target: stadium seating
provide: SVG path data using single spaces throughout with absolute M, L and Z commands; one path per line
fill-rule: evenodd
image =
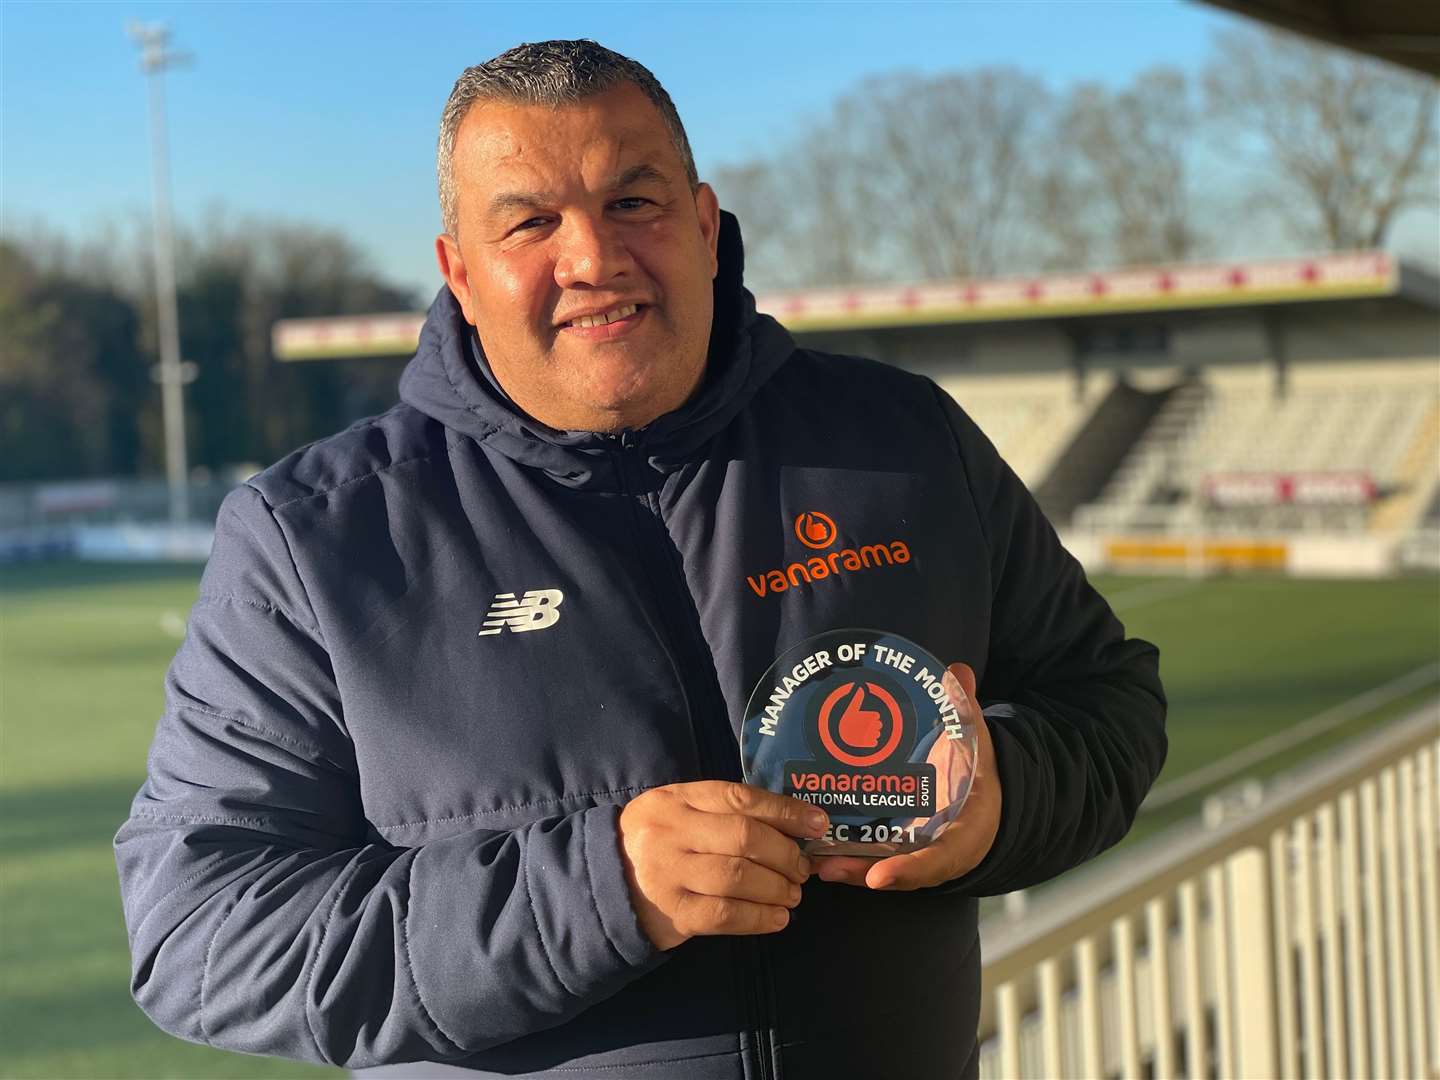
M 1060 454 L 1064 451 L 1097 402 L 1103 398 L 1113 381 L 1107 377 L 1087 381 L 1083 396 L 1077 397 L 1075 379 L 1070 373 L 1049 373 L 1032 375 L 948 377 L 939 382 L 953 396 L 990 439 L 1021 480 L 1033 491 L 1049 472 Z
M 1207 405 L 1211 392 L 1201 381 L 1185 378 L 1176 371 L 1174 389 L 1113 475 L 1101 493 L 1098 503 L 1106 518 L 1128 522 L 1145 518 L 1150 504 L 1160 502 L 1162 518 L 1169 518 L 1166 493 L 1173 488 L 1168 479 L 1174 458 L 1174 448 L 1182 443 Z
M 1077 515 L 1077 524 L 1137 530 L 1217 529 L 1285 531 L 1397 531 L 1416 526 L 1440 484 L 1440 379 L 1433 361 L 1296 365 L 1287 371 L 1283 393 L 1278 388 L 1272 367 L 1207 368 L 1197 381 L 1178 387 L 1096 501 Z M 1217 477 L 1236 476 L 1316 477 L 1325 474 L 1361 479 L 1375 489 L 1373 501 L 1282 499 L 1226 503 L 1211 498 L 1206 486 Z

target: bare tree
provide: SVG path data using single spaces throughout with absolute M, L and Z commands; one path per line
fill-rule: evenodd
M 800 135 L 773 156 L 717 171 L 715 182 L 722 206 L 736 213 L 744 229 L 748 278 L 760 288 L 837 284 L 888 279 L 894 272 L 877 254 L 869 162 L 872 156 L 865 144 L 867 134 L 855 128 L 854 100 L 846 97 L 835 104 L 830 114 L 803 127 Z
M 706 178 L 715 189 L 722 208 L 735 214 L 741 224 L 745 251 L 745 278 L 752 287 L 763 290 L 804 283 L 803 276 L 793 274 L 797 267 L 786 257 L 796 239 L 795 225 L 774 163 L 764 159 L 755 159 L 738 165 L 721 167 Z
M 1023 194 L 1031 179 L 1028 154 L 1041 117 L 1049 106 L 1049 95 L 1040 81 L 1013 68 L 990 68 L 923 78 L 914 76 L 869 81 L 841 105 L 854 117 L 850 130 L 862 132 L 869 152 L 863 165 L 869 180 L 870 212 L 878 229 L 900 241 L 896 254 L 903 267 L 902 276 L 944 277 L 991 274 L 1010 268 L 1014 238 L 1022 226 Z
M 795 149 L 777 157 L 718 170 L 713 181 L 722 206 L 736 214 L 742 225 L 746 251 L 746 280 L 759 289 L 856 282 L 876 277 L 875 268 L 867 261 L 866 209 L 854 165 L 846 148 L 830 139 L 827 128 L 814 128 L 797 140 Z
M 761 237 L 751 266 L 766 284 L 817 284 L 981 275 L 1014 268 L 1017 238 L 1024 228 L 1025 191 L 1032 178 L 1028 163 L 1050 98 L 1040 81 L 1010 68 L 925 77 L 906 75 L 870 79 L 836 102 L 830 114 L 770 159 L 722 171 L 716 178 L 723 205 L 735 210 L 750 237 Z
M 1205 72 L 1207 99 L 1216 119 L 1229 126 L 1240 144 L 1258 152 L 1261 171 L 1255 194 L 1260 205 L 1276 210 L 1301 242 L 1339 249 L 1380 247 L 1399 213 L 1412 206 L 1436 203 L 1437 85 L 1426 77 L 1278 32 L 1246 30 L 1226 32 L 1217 38 L 1216 54 Z
M 1106 239 L 1092 210 L 1095 198 L 1093 181 L 1080 166 L 1063 139 L 1058 137 L 1042 148 L 1032 164 L 1034 176 L 1026 196 L 1028 266 L 1041 270 L 1070 270 L 1095 265 L 1108 260 Z
M 873 280 L 887 276 L 884 268 L 874 263 L 869 254 L 874 250 L 874 233 L 863 151 L 854 142 L 855 131 L 844 121 L 845 102 L 840 103 L 836 117 L 828 126 L 805 136 L 781 170 L 787 191 L 804 192 L 805 210 L 802 215 L 802 225 L 814 265 L 808 277 L 817 284 L 831 285 Z
M 1131 85 L 1115 91 L 1094 83 L 1077 85 L 1055 115 L 1053 137 L 1032 193 L 1036 212 L 1034 220 L 1048 239 L 1045 264 L 1077 267 L 1102 262 L 1137 264 L 1185 260 L 1195 255 L 1200 235 L 1193 216 L 1186 164 L 1195 117 L 1190 88 L 1184 73 L 1172 68 L 1156 68 L 1140 73 Z

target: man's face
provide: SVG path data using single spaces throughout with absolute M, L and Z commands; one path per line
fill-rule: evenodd
M 442 234 L 435 243 L 440 267 L 467 320 L 475 326 L 495 376 L 515 403 L 534 418 L 556 429 L 608 431 L 641 426 L 686 402 L 703 375 L 713 313 L 712 282 L 717 270 L 718 204 L 708 185 L 691 194 L 683 164 L 657 109 L 637 86 L 625 82 L 604 93 L 558 108 L 491 102 L 476 103 L 459 127 L 453 158 L 459 235 Z

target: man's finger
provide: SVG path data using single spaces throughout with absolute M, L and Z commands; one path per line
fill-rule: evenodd
M 803 884 L 811 872 L 810 861 L 794 840 L 762 820 L 737 814 L 707 813 L 695 812 L 686 829 L 686 848 L 696 854 L 744 858 L 784 876 L 797 884 Z
M 817 856 L 812 860 L 816 868 L 816 872 L 823 881 L 846 884 L 863 887 L 866 882 L 866 875 L 870 868 L 876 863 L 877 859 L 852 856 Z
M 695 809 L 718 814 L 738 814 L 761 821 L 790 836 L 798 838 L 819 838 L 828 827 L 828 818 L 824 811 L 802 800 L 780 795 L 752 785 L 721 781 L 701 781 L 683 785 L 684 798 Z
M 686 866 L 684 880 L 689 891 L 705 895 L 734 898 L 774 906 L 794 907 L 800 901 L 802 894 L 801 886 L 785 876 L 746 858 L 733 856 L 691 854 L 685 857 Z
M 867 887 L 879 890 L 910 890 L 940 884 L 955 876 L 957 869 L 957 855 L 941 839 L 918 851 L 899 855 L 879 861 L 869 868 L 864 882 Z
M 686 891 L 677 903 L 675 920 L 677 927 L 688 936 L 713 935 L 742 935 L 772 933 L 784 928 L 789 923 L 789 911 L 786 907 L 767 905 L 724 897 L 716 897 Z

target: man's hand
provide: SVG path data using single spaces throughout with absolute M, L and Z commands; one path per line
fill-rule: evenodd
M 999 828 L 1002 794 L 996 771 L 994 751 L 988 728 L 975 697 L 976 680 L 972 669 L 961 662 L 949 667 L 964 693 L 964 701 L 956 701 L 957 707 L 967 709 L 977 732 L 977 757 L 971 790 L 959 815 L 930 845 L 916 852 L 880 859 L 846 856 L 825 856 L 814 859 L 820 879 L 882 890 L 910 890 L 940 884 L 958 877 L 977 866 L 989 851 Z
M 744 784 L 720 781 L 698 781 L 648 789 L 625 806 L 619 817 L 620 841 L 633 903 L 641 928 L 658 949 L 669 950 L 693 936 L 775 933 L 789 923 L 789 910 L 800 902 L 801 886 L 811 873 L 810 862 L 792 838 L 821 837 L 829 824 L 824 813 L 807 803 Z

